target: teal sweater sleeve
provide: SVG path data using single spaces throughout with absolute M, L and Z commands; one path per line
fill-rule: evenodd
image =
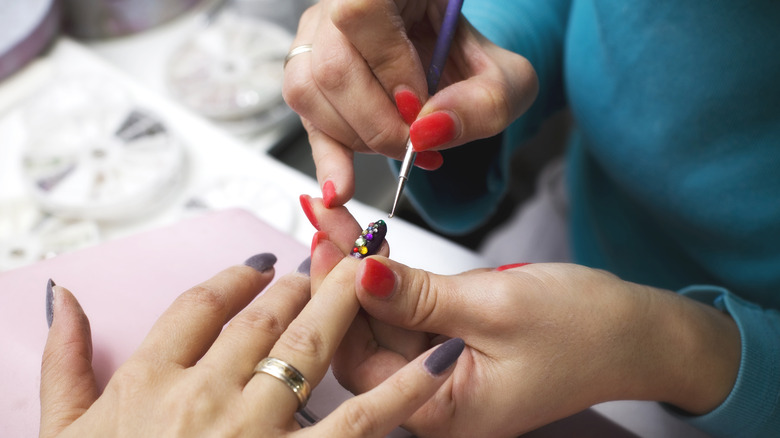
M 764 309 L 737 296 L 723 288 L 710 286 L 692 286 L 679 291 L 684 295 L 715 307 L 730 314 L 737 323 L 741 333 L 742 353 L 741 364 L 736 383 L 730 394 L 722 404 L 710 413 L 700 416 L 686 416 L 671 408 L 669 410 L 684 420 L 716 437 L 741 438 L 780 437 L 780 312 L 772 309 Z
M 576 263 L 604 269 L 630 281 L 673 290 L 728 311 L 738 324 L 742 341 L 742 360 L 737 383 L 725 403 L 707 415 L 680 417 L 716 437 L 780 437 L 780 178 L 780 109 L 779 2 L 714 0 L 705 3 L 640 0 L 628 3 L 620 0 L 541 1 L 467 0 L 464 5 L 468 19 L 491 40 L 528 58 L 540 77 L 540 95 L 533 107 L 504 133 L 502 147 L 487 152 L 471 145 L 446 151 L 443 171 L 425 172 L 416 170 L 409 181 L 410 195 L 425 217 L 439 229 L 451 233 L 465 232 L 487 218 L 505 191 L 508 157 L 565 99 L 576 125 L 567 153 L 567 188 L 570 199 L 570 234 Z
M 407 195 L 415 207 L 432 227 L 449 234 L 462 234 L 476 228 L 489 218 L 506 192 L 510 158 L 517 147 L 533 134 L 547 117 L 564 105 L 562 73 L 563 42 L 571 0 L 520 1 L 492 0 L 466 0 L 463 7 L 463 13 L 473 26 L 497 45 L 526 57 L 536 70 L 540 86 L 539 96 L 529 111 L 503 133 L 500 147 L 487 150 L 480 142 L 444 151 L 444 165 L 436 171 L 413 170 L 408 183 Z M 397 173 L 400 162 L 390 161 Z

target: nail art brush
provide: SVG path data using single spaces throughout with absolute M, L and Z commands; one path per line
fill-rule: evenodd
M 438 86 L 449 52 L 456 28 L 463 2 L 463 0 L 450 0 L 448 3 L 442 25 L 439 34 L 437 38 L 431 63 L 426 75 L 429 96 L 433 96 L 437 90 Z M 388 217 L 393 218 L 400 198 L 413 167 L 416 156 L 411 139 L 407 139 L 406 152 L 400 170 L 398 184 L 392 208 Z

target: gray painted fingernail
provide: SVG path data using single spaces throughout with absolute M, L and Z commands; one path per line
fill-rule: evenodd
M 296 270 L 296 272 L 310 276 L 311 264 L 311 258 L 310 256 L 306 258 L 306 259 L 302 261 Z
M 271 253 L 263 253 L 252 256 L 243 263 L 259 272 L 263 273 L 268 271 L 274 266 L 277 261 L 277 257 Z
M 425 361 L 424 364 L 425 369 L 434 376 L 440 375 L 456 362 L 463 351 L 466 343 L 460 338 L 452 338 L 443 343 L 435 350 L 431 354 Z
M 49 329 L 52 325 L 53 319 L 53 305 L 54 295 L 53 286 L 56 285 L 52 279 L 49 279 L 47 283 L 46 290 L 46 297 L 45 301 L 46 309 L 46 318 Z

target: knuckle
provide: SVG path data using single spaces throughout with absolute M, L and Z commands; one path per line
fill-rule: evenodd
M 419 386 L 413 378 L 405 374 L 400 374 L 391 380 L 391 384 L 395 392 L 401 395 L 402 398 L 408 403 L 414 403 L 420 398 L 420 394 L 418 390 Z
M 375 7 L 375 2 L 371 0 L 339 0 L 334 2 L 334 6 L 330 12 L 330 17 L 332 22 L 339 30 L 343 31 L 354 24 L 363 22 L 371 13 L 373 7 Z
M 346 88 L 351 80 L 354 60 L 348 50 L 342 49 L 340 50 L 332 50 L 322 56 L 312 67 L 312 73 L 313 79 L 319 88 L 325 90 L 333 92 Z
M 348 436 L 374 436 L 378 431 L 379 426 L 378 421 L 366 405 L 358 402 L 359 399 L 353 398 L 343 403 L 344 412 L 343 413 L 344 425 L 347 429 L 345 435 Z
M 316 98 L 318 91 L 307 71 L 306 77 L 302 77 L 304 73 L 302 69 L 292 73 L 286 73 L 282 88 L 282 97 L 291 109 L 300 114 L 305 114 Z
M 437 298 L 438 294 L 436 288 L 431 280 L 431 274 L 425 271 L 417 271 L 408 287 L 417 292 L 417 301 L 412 303 L 412 309 L 408 314 L 409 322 L 413 328 L 423 324 L 432 316 L 437 305 Z
M 180 296 L 177 300 L 186 305 L 192 305 L 205 308 L 210 312 L 219 314 L 225 312 L 228 306 L 228 301 L 224 289 L 219 289 L 203 284 L 194 287 Z
M 157 378 L 151 367 L 142 362 L 130 361 L 122 365 L 114 374 L 105 389 L 118 395 L 120 400 L 131 400 L 143 393 L 143 388 L 151 382 L 154 382 Z
M 280 340 L 281 344 L 296 354 L 311 358 L 316 361 L 323 361 L 327 353 L 326 343 L 321 331 L 315 325 L 300 322 L 290 326 L 283 334 Z
M 230 325 L 240 330 L 261 334 L 273 339 L 278 339 L 285 330 L 287 323 L 279 314 L 272 309 L 262 306 L 253 306 L 244 310 L 239 316 L 231 321 Z
M 383 151 L 388 149 L 390 145 L 396 145 L 400 143 L 396 137 L 394 129 L 390 125 L 384 124 L 377 131 L 369 135 L 367 139 L 363 142 L 372 150 L 377 151 Z
M 511 120 L 513 116 L 512 106 L 508 98 L 508 90 L 506 85 L 501 81 L 487 81 L 479 85 L 481 88 L 476 95 L 479 101 L 474 103 L 475 107 L 486 109 L 488 116 L 483 119 L 485 124 L 484 129 L 486 132 L 493 133 L 497 132 L 504 128 Z

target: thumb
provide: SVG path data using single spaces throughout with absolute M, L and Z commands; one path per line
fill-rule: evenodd
M 55 436 L 82 415 L 98 397 L 99 393 L 92 365 L 92 347 L 90 326 L 87 317 L 76 299 L 67 289 L 56 285 L 50 279 L 47 288 L 47 302 L 50 327 L 46 344 L 43 351 L 40 394 L 41 400 L 41 420 L 40 437 Z
M 481 319 L 477 310 L 479 291 L 485 288 L 476 283 L 479 278 L 466 273 L 453 276 L 438 275 L 422 270 L 411 268 L 381 256 L 373 256 L 362 261 L 357 273 L 356 292 L 362 307 L 373 317 L 383 322 L 411 330 L 429 332 L 455 337 L 468 336 L 463 327 L 470 327 L 469 331 L 473 334 L 474 327 L 479 327 Z M 471 291 L 477 292 L 472 296 Z

